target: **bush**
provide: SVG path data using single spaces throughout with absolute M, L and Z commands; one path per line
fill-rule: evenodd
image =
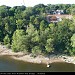
M 39 46 L 34 46 L 32 49 L 32 54 L 37 54 L 35 55 L 41 54 L 41 50 Z
M 8 44 L 5 46 L 10 49 L 12 47 L 10 46 L 12 45 Z
M 10 39 L 8 35 L 6 35 L 4 39 L 4 43 L 5 45 L 10 44 Z

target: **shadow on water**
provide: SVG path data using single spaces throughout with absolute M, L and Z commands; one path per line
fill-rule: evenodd
M 42 64 L 35 64 L 21 61 L 15 60 L 11 58 L 8 56 L 0 56 L 0 72 L 75 72 L 75 65 L 74 64 L 66 63 L 60 62 L 62 63 L 53 63 L 52 62 L 51 67 L 47 68 L 49 67 L 45 67 L 48 65 Z

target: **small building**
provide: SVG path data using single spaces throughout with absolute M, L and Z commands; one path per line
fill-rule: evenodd
M 52 15 L 54 16 L 51 16 L 47 17 L 47 20 L 50 24 L 51 22 L 55 23 L 63 20 L 59 17 Z
M 64 14 L 60 15 L 59 14 L 55 14 L 53 15 L 47 15 L 47 19 L 48 23 L 53 22 L 53 23 L 56 22 L 62 21 L 63 18 L 68 19 L 72 19 L 74 17 L 72 15 L 68 15 Z
M 64 11 L 62 10 L 52 10 L 50 14 L 56 14 L 61 15 L 59 14 L 64 14 Z

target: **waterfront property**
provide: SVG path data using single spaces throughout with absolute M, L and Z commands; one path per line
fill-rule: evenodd
M 72 15 L 60 14 L 55 14 L 51 15 L 47 15 L 47 20 L 49 23 L 54 22 L 52 23 L 62 21 L 63 18 L 68 19 L 72 19 L 74 17 Z

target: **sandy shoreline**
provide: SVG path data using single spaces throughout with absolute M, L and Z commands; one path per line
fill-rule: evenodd
M 7 55 L 11 56 L 13 59 L 20 60 L 27 62 L 36 63 L 40 64 L 41 63 L 47 64 L 47 63 L 60 62 L 64 62 L 71 63 L 75 64 L 75 57 L 72 57 L 64 55 L 55 55 L 53 54 L 47 57 L 40 55 L 39 55 L 36 57 L 35 58 L 30 55 L 32 54 L 26 55 L 22 52 L 18 52 L 16 53 L 11 51 L 13 50 L 9 49 L 8 49 L 4 46 L 0 45 L 0 56 Z

